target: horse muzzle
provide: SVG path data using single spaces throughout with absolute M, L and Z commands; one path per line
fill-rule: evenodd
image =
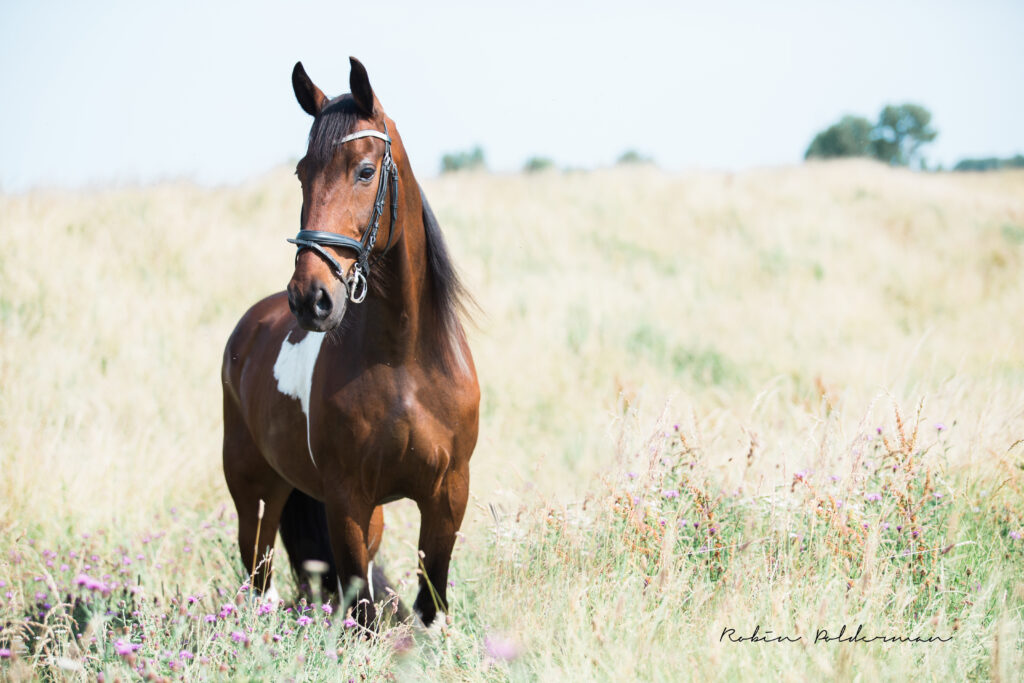
M 307 331 L 324 332 L 334 329 L 341 321 L 344 316 L 349 298 L 347 285 L 339 287 L 342 283 L 337 280 L 323 282 L 317 279 L 312 279 L 304 286 L 293 279 L 289 284 L 287 290 L 289 307 L 301 327 Z

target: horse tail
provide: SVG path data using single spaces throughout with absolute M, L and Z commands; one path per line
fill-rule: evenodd
M 287 500 L 281 514 L 279 531 L 301 594 L 307 597 L 313 597 L 311 593 L 311 577 L 306 565 L 310 560 L 324 563 L 328 568 L 321 576 L 321 596 L 336 592 L 338 584 L 338 576 L 337 567 L 331 550 L 325 505 L 295 488 Z

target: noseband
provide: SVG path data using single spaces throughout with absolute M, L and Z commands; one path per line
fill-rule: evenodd
M 317 230 L 300 230 L 294 238 L 286 241 L 297 245 L 296 261 L 303 250 L 311 249 L 328 262 L 336 275 L 344 284 L 350 300 L 356 304 L 364 300 L 368 291 L 368 278 L 371 264 L 369 258 L 376 242 L 380 220 L 384 211 L 385 196 L 390 184 L 391 194 L 391 224 L 384 253 L 390 248 L 397 221 L 398 195 L 398 170 L 391 154 L 391 139 L 385 122 L 383 133 L 375 130 L 362 130 L 340 138 L 338 144 L 366 137 L 375 137 L 385 141 L 385 151 L 382 159 L 379 183 L 371 217 L 361 240 L 330 232 Z M 357 255 L 352 277 L 347 279 L 341 264 L 323 247 L 335 247 L 353 249 Z

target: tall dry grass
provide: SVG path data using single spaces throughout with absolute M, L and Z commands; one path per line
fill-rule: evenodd
M 86 193 L 38 193 L 0 199 L 0 616 L 8 676 L 49 670 L 70 677 L 141 670 L 163 675 L 305 676 L 390 675 L 419 678 L 674 679 L 701 676 L 989 678 L 1020 671 L 1024 596 L 1020 587 L 1024 518 L 1024 174 L 917 174 L 855 161 L 749 172 L 669 174 L 645 167 L 521 176 L 455 175 L 424 182 L 458 264 L 484 312 L 470 337 L 483 387 L 481 436 L 473 464 L 473 501 L 454 560 L 453 623 L 442 638 L 408 640 L 401 629 L 364 642 L 338 624 L 295 627 L 293 614 L 258 615 L 244 607 L 219 617 L 244 580 L 233 544 L 229 502 L 220 471 L 219 359 L 226 336 L 249 303 L 284 286 L 290 272 L 300 192 L 285 170 L 236 188 L 205 190 L 182 184 Z M 414 590 L 415 507 L 391 505 L 383 554 L 406 599 Z M 816 630 L 845 624 L 874 634 L 954 635 L 942 644 L 811 644 Z M 802 643 L 730 643 L 719 636 L 726 626 L 746 635 L 758 624 Z M 115 641 L 138 642 L 149 633 L 139 653 L 117 654 Z M 104 590 L 74 583 L 79 576 L 100 577 Z

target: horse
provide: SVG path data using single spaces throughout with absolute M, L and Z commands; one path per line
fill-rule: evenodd
M 285 291 L 263 298 L 242 316 L 226 344 L 223 359 L 223 465 L 226 482 L 237 511 L 239 552 L 256 595 L 277 599 L 272 583 L 272 550 L 278 530 L 300 585 L 309 585 L 311 566 L 321 566 L 324 585 L 341 600 L 354 600 L 353 611 L 362 625 L 374 624 L 386 579 L 373 565 L 384 527 L 382 505 L 405 497 L 414 500 L 419 510 L 419 588 L 413 607 L 425 627 L 448 608 L 446 592 L 452 549 L 467 506 L 471 458 L 478 436 L 480 389 L 462 321 L 471 300 L 454 267 L 437 220 L 415 178 L 397 127 L 380 106 L 362 62 L 350 57 L 350 93 L 328 99 L 297 62 L 292 73 L 292 88 L 301 108 L 313 118 L 306 153 L 295 169 L 303 191 L 301 212 L 293 273 Z

